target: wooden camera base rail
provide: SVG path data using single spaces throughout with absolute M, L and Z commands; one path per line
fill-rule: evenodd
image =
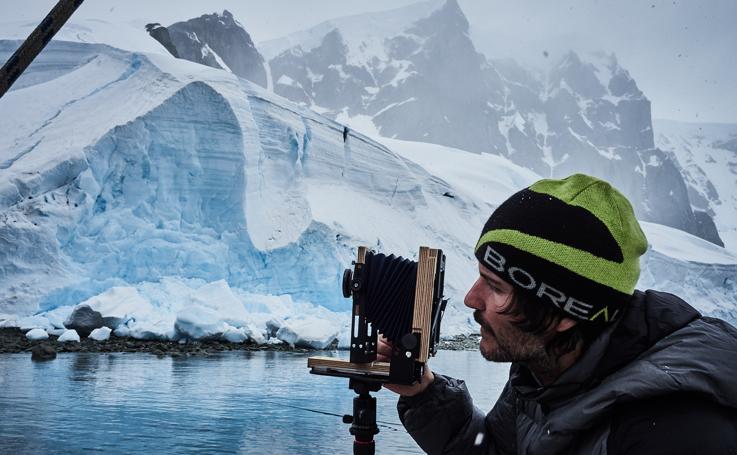
M 316 356 L 308 358 L 308 366 L 313 373 L 333 376 L 352 377 L 365 377 L 377 379 L 389 379 L 390 364 L 386 362 L 358 363 L 352 363 L 346 360 L 338 359 L 331 357 Z

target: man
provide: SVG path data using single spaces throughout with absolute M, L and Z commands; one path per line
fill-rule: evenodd
M 401 395 L 398 405 L 401 422 L 424 451 L 433 454 L 460 453 L 515 454 L 737 454 L 737 329 L 722 320 L 704 317 L 675 295 L 653 291 L 634 291 L 639 275 L 639 257 L 647 250 L 647 241 L 626 198 L 604 181 L 578 174 L 562 180 L 542 180 L 510 197 L 492 213 L 475 248 L 480 277 L 466 295 L 464 304 L 474 310 L 474 317 L 481 327 L 480 351 L 488 361 L 512 362 L 509 379 L 495 406 L 486 416 L 473 405 L 463 381 L 425 371 L 422 381 L 411 386 L 386 385 Z M 390 353 L 390 346 L 380 342 L 381 360 Z

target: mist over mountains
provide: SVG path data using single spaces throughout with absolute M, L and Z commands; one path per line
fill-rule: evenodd
M 346 124 L 371 125 L 382 136 L 414 141 L 430 142 L 479 153 L 491 153 L 503 156 L 543 176 L 563 177 L 579 171 L 608 179 L 629 197 L 640 219 L 679 228 L 723 247 L 712 209 L 692 200 L 694 193 L 675 155 L 655 146 L 649 99 L 613 54 L 580 55 L 571 50 L 545 72 L 525 67 L 512 60 L 497 60 L 479 53 L 470 37 L 468 21 L 456 0 L 434 0 L 391 11 L 364 14 L 331 20 L 304 31 L 254 46 L 247 33 L 228 11 L 166 26 L 178 56 L 218 68 L 224 67 L 284 97 Z

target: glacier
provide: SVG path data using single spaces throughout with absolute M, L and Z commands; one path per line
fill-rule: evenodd
M 184 339 L 218 337 L 234 341 L 279 342 L 323 348 L 335 342 L 348 346 L 350 305 L 339 291 L 343 268 L 350 266 L 358 244 L 416 259 L 419 244 L 442 248 L 447 255 L 446 294 L 451 300 L 442 328 L 445 335 L 475 332 L 476 326 L 462 302 L 464 293 L 476 278 L 472 247 L 488 214 L 509 195 L 541 177 L 497 155 L 474 154 L 444 146 L 387 139 L 352 131 L 344 143 L 343 125 L 286 100 L 228 72 L 176 59 L 163 53 L 123 50 L 106 45 L 54 40 L 14 88 L 0 100 L 0 286 L 0 324 L 61 334 L 69 317 L 82 306 L 97 310 L 115 334 L 141 338 Z M 737 255 L 682 232 L 643 222 L 650 243 L 640 284 L 680 294 L 704 312 L 737 321 Z M 0 57 L 7 58 L 19 42 L 0 40 Z

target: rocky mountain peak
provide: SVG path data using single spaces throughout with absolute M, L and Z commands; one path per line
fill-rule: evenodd
M 574 93 L 579 94 L 587 98 L 600 98 L 607 94 L 608 90 L 600 78 L 601 74 L 597 74 L 597 68 L 589 62 L 582 61 L 578 54 L 571 50 L 564 55 L 556 66 L 552 69 L 549 79 L 551 90 L 569 89 Z
M 438 48 L 441 42 L 452 52 L 457 51 L 465 53 L 477 53 L 469 37 L 469 22 L 460 8 L 456 0 L 447 0 L 428 15 L 414 20 L 409 26 L 394 37 L 393 41 L 401 40 L 411 36 L 424 48 Z
M 559 62 L 555 67 L 561 70 L 572 67 L 573 68 L 578 68 L 582 65 L 582 61 L 576 52 L 572 50 L 568 50 L 561 58 Z
M 147 31 L 175 56 L 216 68 L 221 68 L 230 71 L 239 76 L 266 87 L 267 83 L 263 57 L 257 50 L 249 34 L 227 9 L 220 13 L 207 14 L 186 21 L 173 24 L 168 27 L 161 27 L 147 26 Z
M 467 19 L 456 0 L 446 0 L 440 7 L 427 17 L 418 21 L 415 26 L 427 30 L 434 27 L 437 32 L 441 33 L 449 31 L 461 31 L 467 35 L 469 28 L 469 24 Z
M 549 81 L 550 93 L 562 89 L 569 89 L 575 94 L 588 98 L 596 99 L 600 98 L 635 99 L 645 98 L 644 96 L 627 70 L 620 65 L 614 53 L 597 52 L 588 54 L 583 58 L 573 51 L 568 51 L 550 71 Z
M 638 88 L 636 83 L 627 70 L 619 66 L 615 58 L 611 67 L 612 71 L 612 75 L 608 87 L 611 95 L 616 97 L 637 98 L 643 98 L 644 96 L 643 92 Z
M 226 9 L 224 9 L 222 13 L 215 12 L 208 15 L 204 15 L 199 18 L 206 23 L 210 23 L 217 22 L 221 26 L 227 29 L 236 28 L 242 29 L 249 38 L 250 41 L 250 36 L 246 31 L 244 26 L 234 18 L 233 14 Z
M 312 51 L 314 57 L 318 59 L 325 65 L 336 64 L 346 64 L 346 57 L 348 50 L 342 35 L 339 29 L 335 28 L 327 34 L 324 37 L 320 46 Z

